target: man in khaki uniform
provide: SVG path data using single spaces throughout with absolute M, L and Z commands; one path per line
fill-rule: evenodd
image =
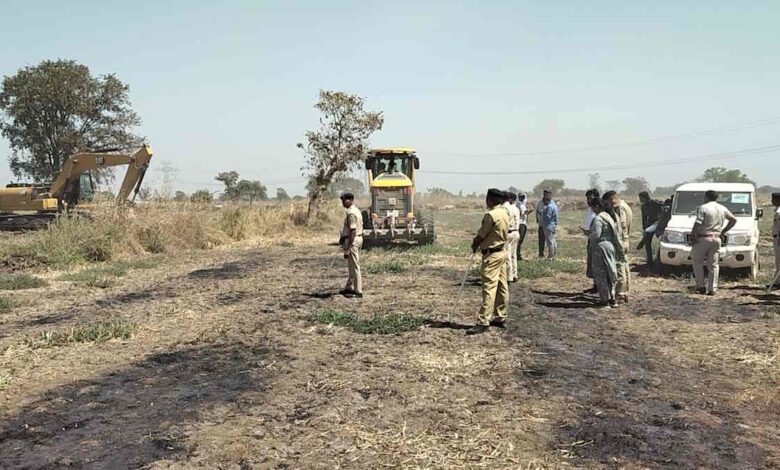
M 479 251 L 482 256 L 481 269 L 482 291 L 483 303 L 478 316 L 477 324 L 466 332 L 470 335 L 482 333 L 488 330 L 489 326 L 505 327 L 508 305 L 508 290 L 506 266 L 506 252 L 505 247 L 508 235 L 509 217 L 507 210 L 502 205 L 506 197 L 501 190 L 492 188 L 487 192 L 486 203 L 489 210 L 483 218 L 481 226 L 472 243 L 472 249 L 475 253 Z
M 362 277 L 359 261 L 363 238 L 362 214 L 358 208 L 354 203 L 354 195 L 351 193 L 345 193 L 340 196 L 343 207 L 347 210 L 341 235 L 341 245 L 344 253 L 344 257 L 347 261 L 349 276 L 345 287 L 339 294 L 352 298 L 363 298 Z
M 718 196 L 717 192 L 710 190 L 705 193 L 705 203 L 699 206 L 696 211 L 696 220 L 690 236 L 690 241 L 692 245 L 692 253 L 693 269 L 696 282 L 696 289 L 699 294 L 715 295 L 718 287 L 719 269 L 719 253 L 722 243 L 721 237 L 734 227 L 737 221 L 734 215 L 724 206 L 717 202 Z M 705 289 L 704 269 L 705 263 L 708 270 L 707 284 Z M 726 220 L 728 220 L 727 227 L 723 227 Z
M 772 232 L 775 261 L 775 283 L 777 283 L 777 279 L 776 277 L 780 271 L 780 192 L 772 193 L 772 203 L 776 209 L 773 220 L 773 228 Z
M 629 205 L 624 201 L 620 199 L 615 191 L 609 191 L 604 194 L 603 199 L 614 211 L 618 219 L 619 236 L 625 260 L 617 262 L 617 279 L 615 291 L 616 295 L 616 300 L 620 303 L 627 303 L 631 284 L 630 269 L 628 255 L 630 248 L 630 234 L 633 216 L 633 212 Z
M 516 205 L 516 195 L 511 192 L 506 192 L 506 201 L 503 205 L 507 209 L 509 216 L 508 236 L 506 246 L 507 256 L 506 260 L 507 264 L 507 277 L 509 282 L 516 282 L 518 279 L 517 254 L 518 245 L 520 237 L 519 231 L 520 221 L 520 211 Z

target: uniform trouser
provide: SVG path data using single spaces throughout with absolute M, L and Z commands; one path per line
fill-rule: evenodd
M 508 304 L 508 290 L 506 266 L 506 250 L 483 256 L 481 266 L 482 294 L 483 301 L 482 306 L 479 312 L 477 323 L 481 325 L 489 325 L 489 324 L 494 315 L 501 320 L 505 320 L 507 316 Z
M 630 267 L 627 255 L 625 261 L 618 262 L 616 263 L 617 271 L 617 280 L 615 288 L 615 292 L 617 296 L 627 296 L 630 289 L 631 280 L 630 273 Z
M 545 228 L 541 225 L 539 225 L 538 230 L 538 239 L 539 257 L 543 257 L 544 255 L 546 243 L 545 232 Z
M 526 236 L 527 232 L 527 224 L 519 224 L 518 235 L 519 233 L 518 245 L 516 253 L 516 258 L 522 261 L 522 245 Z
M 775 272 L 780 271 L 780 239 L 776 239 L 775 242 L 774 246 L 775 262 Z
M 516 231 L 508 233 L 507 240 L 505 247 L 506 252 L 507 274 L 508 279 L 514 280 L 517 276 L 517 250 L 519 238 L 519 233 Z
M 348 256 L 346 257 L 349 275 L 345 288 L 348 290 L 354 290 L 355 292 L 362 293 L 362 277 L 360 265 L 360 250 L 362 246 L 362 237 L 358 237 L 354 241 L 353 245 L 349 248 Z
M 722 243 L 720 238 L 709 238 L 703 237 L 698 239 L 692 247 L 692 253 L 693 269 L 696 282 L 696 287 L 700 289 L 705 287 L 704 266 L 708 268 L 708 275 L 706 284 L 707 292 L 714 292 L 717 290 L 719 275 L 719 251 Z
M 653 263 L 654 258 L 653 249 L 653 241 L 655 234 L 652 232 L 648 233 L 643 231 L 643 240 L 644 246 L 646 253 L 646 261 L 648 265 Z
M 547 257 L 550 259 L 554 258 L 556 254 L 557 248 L 556 234 L 555 231 L 550 231 L 545 226 L 544 230 L 544 234 L 548 253 Z

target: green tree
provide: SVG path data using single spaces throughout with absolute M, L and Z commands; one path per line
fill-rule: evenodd
M 249 201 L 250 205 L 256 200 L 263 200 L 267 199 L 267 190 L 265 186 L 260 183 L 262 182 L 255 180 L 240 180 L 236 185 L 236 190 L 241 198 Z
M 565 186 L 564 180 L 560 179 L 544 179 L 536 185 L 533 189 L 534 194 L 539 195 L 544 191 L 542 190 L 551 190 L 554 196 L 562 192 Z
M 608 180 L 605 182 L 605 186 L 604 191 L 620 191 L 622 187 L 622 184 L 620 180 Z
M 236 171 L 220 172 L 214 179 L 221 182 L 225 185 L 224 193 L 224 198 L 231 201 L 237 201 L 240 196 L 237 186 L 239 179 L 239 175 Z
M 640 176 L 636 177 L 627 177 L 623 179 L 622 183 L 625 188 L 624 193 L 631 195 L 636 195 L 644 191 L 650 192 L 649 184 L 645 178 Z
M 128 150 L 139 145 L 142 139 L 130 131 L 141 122 L 130 106 L 129 87 L 111 74 L 97 77 L 92 75 L 87 67 L 70 60 L 46 60 L 35 66 L 24 67 L 14 75 L 4 77 L 0 91 L 0 132 L 11 143 L 10 169 L 17 178 L 29 177 L 37 181 L 52 181 L 59 171 L 63 162 L 71 155 L 80 151 L 114 148 Z M 113 173 L 97 172 L 94 176 L 103 177 Z
M 307 215 L 309 219 L 318 209 L 324 194 L 328 189 L 334 178 L 347 173 L 356 167 L 363 159 L 368 149 L 368 138 L 376 131 L 381 130 L 384 120 L 382 112 L 371 112 L 364 109 L 364 99 L 355 95 L 343 92 L 321 90 L 315 108 L 321 112 L 320 129 L 306 132 L 306 144 L 298 143 L 297 147 L 303 150 L 305 161 L 302 172 L 312 182 L 312 190 L 309 194 L 309 205 Z
M 282 188 L 277 188 L 276 192 L 277 196 L 276 197 L 278 201 L 282 202 L 286 202 L 290 200 L 291 199 L 287 192 Z
M 193 193 L 190 198 L 191 202 L 198 203 L 209 203 L 213 201 L 213 195 L 209 190 L 205 189 L 201 189 L 194 192 Z
M 174 201 L 180 202 L 184 202 L 188 200 L 189 198 L 187 194 L 185 192 L 181 191 L 176 191 L 174 197 L 173 196 Z
M 601 177 L 599 173 L 589 173 L 588 176 L 588 189 L 595 189 L 601 192 Z
M 703 182 L 720 183 L 718 182 L 733 183 L 748 183 L 752 184 L 754 183 L 748 176 L 737 169 L 727 169 L 723 167 L 713 167 L 706 170 L 702 176 L 697 181 Z

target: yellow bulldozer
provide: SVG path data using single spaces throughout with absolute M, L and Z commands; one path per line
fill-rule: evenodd
M 374 149 L 370 151 L 365 161 L 371 200 L 370 210 L 363 210 L 364 244 L 373 245 L 389 244 L 395 241 L 404 241 L 423 244 L 435 243 L 436 237 L 433 215 L 415 206 L 415 171 L 419 169 L 419 159 L 413 148 L 391 148 L 389 149 Z
M 134 154 L 125 154 L 105 152 L 96 152 L 78 153 L 68 158 L 63 164 L 60 171 L 50 186 L 35 184 L 10 184 L 0 190 L 0 230 L 24 230 L 44 228 L 61 213 L 71 211 L 82 201 L 89 198 L 93 189 L 88 171 L 127 164 L 128 168 L 117 196 L 117 204 L 124 205 L 133 202 L 138 193 L 152 156 L 152 149 L 145 145 Z M 132 191 L 132 199 L 127 201 Z

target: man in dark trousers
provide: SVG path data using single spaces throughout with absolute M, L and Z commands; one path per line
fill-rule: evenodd
M 644 247 L 646 252 L 646 265 L 648 268 L 653 265 L 654 258 L 652 245 L 653 239 L 656 233 L 657 225 L 660 220 L 663 210 L 663 205 L 660 201 L 652 199 L 647 191 L 639 192 L 639 198 L 641 203 L 642 225 L 643 232 L 641 240 L 637 247 L 638 250 Z

